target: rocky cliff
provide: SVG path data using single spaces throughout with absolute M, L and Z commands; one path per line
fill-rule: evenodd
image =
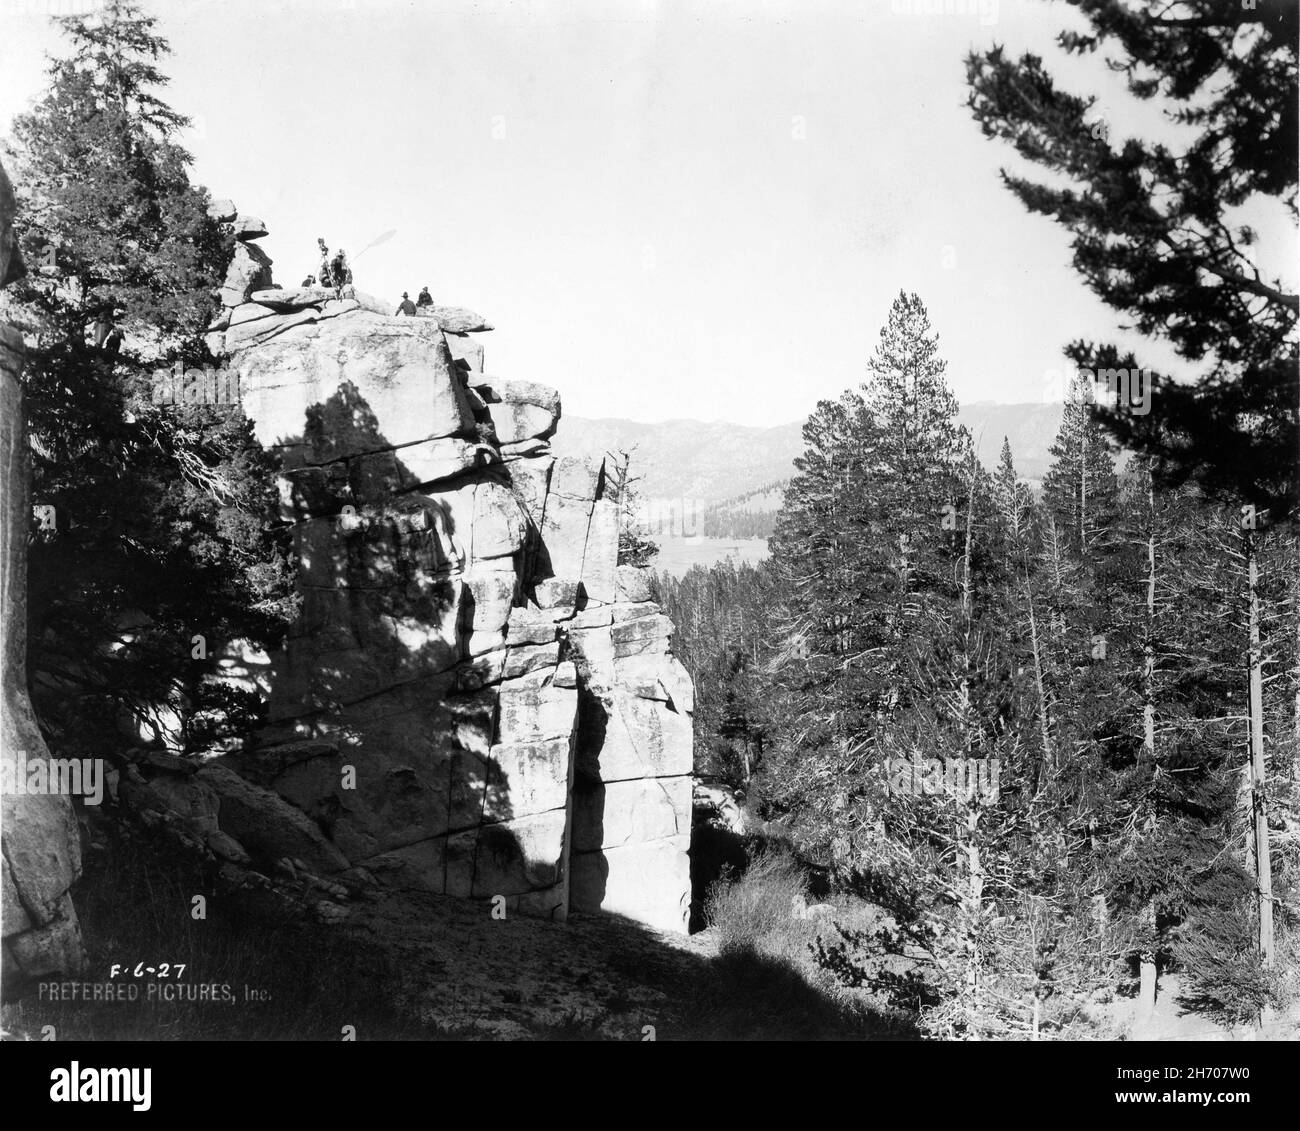
M 501 896 L 507 909 L 562 918 L 571 910 L 615 912 L 664 929 L 684 930 L 688 913 L 693 701 L 690 679 L 670 650 L 673 627 L 650 600 L 646 574 L 617 564 L 619 515 L 599 461 L 553 457 L 548 442 L 561 418 L 559 393 L 539 384 L 487 375 L 478 335 L 492 328 L 470 311 L 434 306 L 417 317 L 393 317 L 385 305 L 351 291 L 276 288 L 269 260 L 254 242 L 266 227 L 216 206 L 240 237 L 208 347 L 238 379 L 240 401 L 261 442 L 281 460 L 281 519 L 292 524 L 304 607 L 283 648 L 262 672 L 245 656 L 245 676 L 269 692 L 272 724 L 253 747 L 203 767 L 186 788 L 212 792 L 203 805 L 250 856 L 295 858 L 315 873 L 481 899 Z M 291 812 L 268 820 L 267 790 Z
M 85 959 L 78 922 L 68 890 L 81 873 L 80 841 L 70 795 L 5 792 L 0 815 L 3 845 L 3 979 L 7 993 L 36 978 L 79 971 Z M 0 755 L 6 784 L 27 780 L 27 767 L 50 759 L 35 717 L 28 694 L 26 658 L 26 600 L 27 544 L 33 520 L 29 492 L 29 457 L 19 377 L 24 355 L 23 337 L 15 329 L 0 323 L 0 554 Z M 20 276 L 23 269 L 12 234 L 14 200 L 9 181 L 0 166 L 0 287 Z

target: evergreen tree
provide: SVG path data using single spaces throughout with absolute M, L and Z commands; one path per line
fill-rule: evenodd
M 188 180 L 189 156 L 173 139 L 184 120 L 156 94 L 166 80 L 155 65 L 169 50 L 149 19 L 127 0 L 111 0 L 98 16 L 61 19 L 72 46 L 68 56 L 51 62 L 49 90 L 14 126 L 20 241 L 33 272 L 11 293 L 6 318 L 20 325 L 33 343 L 24 377 L 33 448 L 33 499 L 52 515 L 31 550 L 30 647 L 35 699 L 56 743 L 103 748 L 123 711 L 147 730 L 163 702 L 179 713 L 185 746 L 201 746 L 226 728 L 251 724 L 259 709 L 255 699 L 211 680 L 217 650 L 239 639 L 274 648 L 294 607 L 288 546 L 272 522 L 273 467 L 237 409 L 152 405 L 152 374 L 178 363 L 193 369 L 205 362 L 200 337 L 216 311 L 214 296 L 230 258 L 233 237 L 209 219 L 207 193 Z
M 1094 114 L 1095 98 L 1062 91 L 1037 55 L 1008 59 L 1000 46 L 968 57 L 969 104 L 985 135 L 1006 140 L 1045 177 L 1003 174 L 1003 181 L 1030 211 L 1053 218 L 1071 233 L 1075 267 L 1098 296 L 1129 319 L 1139 332 L 1168 340 L 1187 363 L 1185 371 L 1158 378 L 1151 394 L 1157 411 L 1138 414 L 1121 408 L 1103 414 L 1108 427 L 1127 445 L 1149 453 L 1162 484 L 1195 478 L 1210 491 L 1272 510 L 1275 521 L 1294 511 L 1300 490 L 1295 454 L 1300 438 L 1295 328 L 1300 298 L 1255 263 L 1256 233 L 1240 219 L 1240 205 L 1259 198 L 1279 201 L 1294 217 L 1297 176 L 1297 6 L 1289 0 L 1238 3 L 1233 0 L 1068 0 L 1092 25 L 1087 33 L 1063 31 L 1057 41 L 1071 55 L 1104 53 L 1108 69 L 1121 73 L 1134 100 L 1157 102 L 1170 120 L 1190 129 L 1188 142 L 1175 146 L 1126 135 Z M 1142 363 L 1110 344 L 1075 341 L 1067 351 L 1080 367 L 1138 369 Z
M 1044 505 L 1054 518 L 1065 545 L 1082 558 L 1094 556 L 1103 533 L 1111 529 L 1116 500 L 1117 484 L 1113 462 L 1103 431 L 1092 415 L 1092 390 L 1085 378 L 1076 374 L 1067 393 L 1061 424 L 1050 451 L 1053 462 L 1043 483 Z
M 970 455 L 970 437 L 956 421 L 958 404 L 944 381 L 946 362 L 938 355 L 938 337 L 932 333 L 926 309 L 917 296 L 899 292 L 869 364 L 864 396 L 881 435 L 872 469 L 874 494 L 887 508 L 901 539 L 899 555 L 900 585 L 903 592 L 953 594 L 952 566 L 955 553 L 955 523 L 942 521 L 951 516 L 963 494 L 962 476 Z
M 1019 479 L 1015 470 L 1013 453 L 1008 439 L 1005 435 L 1000 452 L 998 467 L 993 477 L 992 490 L 993 500 L 1009 539 L 1004 551 L 1014 549 L 1019 540 L 1028 536 L 1033 518 L 1034 498 L 1031 489 Z
M 847 392 L 838 403 L 823 402 L 805 427 L 806 451 L 788 488 L 771 544 L 774 570 L 782 586 L 791 647 L 778 661 L 779 681 L 793 708 L 769 744 L 763 794 L 770 813 L 785 813 L 808 849 L 828 861 L 838 853 L 844 866 L 853 866 L 835 829 L 835 813 L 881 792 L 884 760 L 942 732 L 956 754 L 972 740 L 970 674 L 982 649 L 962 608 L 971 576 L 966 520 L 983 481 L 970 456 L 969 438 L 955 422 L 957 404 L 943 381 L 944 366 L 923 305 L 916 296 L 899 293 L 880 336 L 861 395 Z
M 783 590 L 776 630 L 788 646 L 778 661 L 792 686 L 816 701 L 816 709 L 801 716 L 791 740 L 798 746 L 816 733 L 825 741 L 862 732 L 878 708 L 881 692 L 869 657 L 883 640 L 879 624 L 870 618 L 863 595 L 889 583 L 892 550 L 886 543 L 893 529 L 892 521 L 868 486 L 879 434 L 861 396 L 847 391 L 838 402 L 821 402 L 804 427 L 805 453 L 794 462 L 799 474 L 790 482 L 770 545 L 774 568 Z
M 654 596 L 676 627 L 672 649 L 690 673 L 695 686 L 695 773 L 720 778 L 735 789 L 744 789 L 763 764 L 768 731 L 781 704 L 773 702 L 766 664 L 773 650 L 768 626 L 777 592 L 769 562 L 757 567 L 724 561 L 708 569 L 694 565 L 680 581 L 662 573 L 656 577 Z

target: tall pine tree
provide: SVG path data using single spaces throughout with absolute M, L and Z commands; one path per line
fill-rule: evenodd
M 34 698 L 56 746 L 105 748 L 124 714 L 146 733 L 158 733 L 159 703 L 179 716 L 182 745 L 201 746 L 224 728 L 251 724 L 259 707 L 254 699 L 211 680 L 218 649 L 238 639 L 275 647 L 294 606 L 287 542 L 273 524 L 274 483 L 271 465 L 238 409 L 152 405 L 152 374 L 179 363 L 194 369 L 208 361 L 201 344 L 234 242 L 208 215 L 208 194 L 188 179 L 189 156 L 174 138 L 185 121 L 158 96 L 166 80 L 156 65 L 169 49 L 150 18 L 127 0 L 111 0 L 98 15 L 60 20 L 72 49 L 49 66 L 49 90 L 14 126 L 20 241 L 32 272 L 9 294 L 6 318 L 25 330 L 30 346 L 24 381 L 33 447 L 33 500 L 51 516 L 31 550 L 30 642 Z
M 1174 144 L 1126 133 L 1123 119 L 1105 120 L 1096 113 L 1096 97 L 1063 91 L 1038 55 L 1009 59 L 1001 46 L 968 57 L 969 104 L 985 135 L 1007 141 L 1035 169 L 1033 176 L 1003 171 L 1003 181 L 1029 211 L 1053 218 L 1071 233 L 1075 268 L 1095 293 L 1143 334 L 1167 340 L 1187 364 L 1155 382 L 1152 412 L 1137 414 L 1120 409 L 1104 414 L 1107 425 L 1127 445 L 1149 453 L 1163 485 L 1194 478 L 1209 490 L 1284 518 L 1300 503 L 1300 476 L 1295 455 L 1300 442 L 1300 349 L 1294 336 L 1300 297 L 1256 262 L 1257 233 L 1242 219 L 1242 204 L 1282 206 L 1295 220 L 1297 175 L 1297 50 L 1300 11 L 1292 0 L 1068 0 L 1091 25 L 1087 32 L 1062 31 L 1057 42 L 1069 55 L 1104 56 L 1107 69 L 1121 73 L 1133 100 L 1158 105 L 1168 120 L 1186 128 Z M 1093 370 L 1142 367 L 1141 361 L 1112 344 L 1076 340 L 1067 351 L 1077 365 Z

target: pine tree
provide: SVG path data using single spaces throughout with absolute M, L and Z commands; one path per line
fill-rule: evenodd
M 213 683 L 213 663 L 221 648 L 239 639 L 273 649 L 293 611 L 292 578 L 285 536 L 273 525 L 274 483 L 271 465 L 241 414 L 216 407 L 164 407 L 151 404 L 152 374 L 177 362 L 194 369 L 206 360 L 200 341 L 232 250 L 232 237 L 207 216 L 208 194 L 188 180 L 189 156 L 173 139 L 184 120 L 155 93 L 166 81 L 155 65 L 168 46 L 133 3 L 113 0 L 96 17 L 61 19 L 72 46 L 68 56 L 51 62 L 49 91 L 14 124 L 20 240 L 32 273 L 11 295 L 7 316 L 33 341 L 24 378 L 33 447 L 33 498 L 54 516 L 31 549 L 30 636 L 35 701 L 57 742 L 102 748 L 123 711 L 146 727 L 162 702 L 178 707 L 186 746 L 201 746 L 225 727 L 250 724 L 260 708 L 254 698 Z
M 932 333 L 927 313 L 918 296 L 899 292 L 869 364 L 863 395 L 882 436 L 872 469 L 874 494 L 886 507 L 900 537 L 899 583 L 902 593 L 936 591 L 952 595 L 953 577 L 950 567 L 956 550 L 953 525 L 943 523 L 944 514 L 951 515 L 963 494 L 963 470 L 969 465 L 970 441 L 963 427 L 956 423 L 958 404 L 944 381 L 946 362 L 938 355 L 938 337 Z
M 799 474 L 791 482 L 770 543 L 775 571 L 785 590 L 779 632 L 789 645 L 782 662 L 788 675 L 806 694 L 815 695 L 818 706 L 799 726 L 807 734 L 838 735 L 840 739 L 862 731 L 877 708 L 880 693 L 869 658 L 880 643 L 879 626 L 867 616 L 862 595 L 885 583 L 890 571 L 889 551 L 881 546 L 888 520 L 868 484 L 879 432 L 861 397 L 850 391 L 837 402 L 821 402 L 804 427 L 805 454 L 794 462 Z
M 768 626 L 777 591 L 767 561 L 757 567 L 724 561 L 707 569 L 695 565 L 679 580 L 661 572 L 655 579 L 654 598 L 676 626 L 672 649 L 690 673 L 695 687 L 694 737 L 696 774 L 720 778 L 735 789 L 746 789 L 753 774 L 763 766 L 767 736 L 774 713 L 780 714 L 780 703 L 774 700 L 765 665 L 772 648 Z
M 1112 527 L 1117 487 L 1114 465 L 1103 431 L 1093 417 L 1091 389 L 1085 378 L 1076 374 L 1067 393 L 1061 424 L 1050 452 L 1053 462 L 1043 483 L 1044 505 L 1054 517 L 1068 547 L 1084 560 L 1095 554 L 1101 534 Z
M 1107 70 L 1120 72 L 1133 99 L 1157 104 L 1189 140 L 1173 145 L 1125 135 L 1095 114 L 1096 98 L 1062 91 L 1037 55 L 1010 60 L 1000 46 L 968 57 L 969 104 L 985 135 L 1006 140 L 1045 177 L 1003 174 L 1004 183 L 1031 212 L 1052 217 L 1071 233 L 1075 268 L 1095 293 L 1143 334 L 1168 340 L 1186 362 L 1184 372 L 1158 376 L 1146 412 L 1106 412 L 1106 425 L 1127 445 L 1150 454 L 1161 485 L 1195 479 L 1210 491 L 1285 518 L 1300 500 L 1300 479 L 1294 454 L 1300 441 L 1295 328 L 1300 298 L 1255 263 L 1256 232 L 1242 222 L 1237 208 L 1254 197 L 1279 201 L 1294 217 L 1297 176 L 1297 5 L 1286 0 L 1233 3 L 1222 0 L 1069 0 L 1091 26 L 1087 32 L 1062 31 L 1057 43 L 1072 56 L 1104 55 Z M 1083 368 L 1138 370 L 1142 364 L 1113 345 L 1075 341 L 1066 352 Z

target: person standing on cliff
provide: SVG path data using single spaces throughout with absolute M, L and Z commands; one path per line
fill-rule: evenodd
M 342 289 L 352 283 L 352 274 L 348 265 L 344 249 L 340 248 L 331 262 L 332 281 L 337 293 L 337 297 L 342 297 Z
M 427 286 L 423 287 L 418 296 L 416 305 L 421 308 L 428 306 L 433 306 L 433 300 Z
M 402 299 L 395 312 L 396 316 L 414 316 L 417 312 L 416 305 L 409 300 L 409 296 L 407 292 L 403 292 Z
M 329 254 L 329 250 L 323 238 L 318 238 L 318 247 L 321 260 L 319 271 L 319 282 L 321 287 L 328 287 L 332 286 L 331 270 Z

